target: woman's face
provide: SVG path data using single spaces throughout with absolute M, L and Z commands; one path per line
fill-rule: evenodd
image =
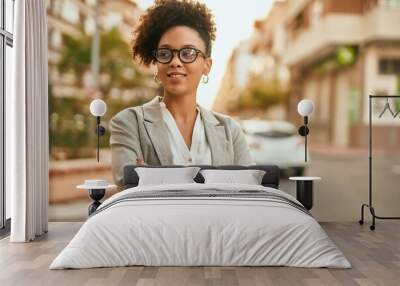
M 174 52 L 174 55 L 172 61 L 166 64 L 157 62 L 158 76 L 165 90 L 169 94 L 178 95 L 195 94 L 202 75 L 208 75 L 213 61 L 209 58 L 203 58 L 199 52 L 195 61 L 191 63 L 185 63 L 180 60 L 178 56 L 178 52 Z M 204 56 L 206 53 L 206 48 L 204 42 L 196 30 L 185 26 L 177 26 L 169 29 L 163 34 L 158 44 L 158 48 L 180 49 L 184 47 L 193 47 L 203 52 Z M 178 76 L 172 76 L 171 73 L 178 73 Z

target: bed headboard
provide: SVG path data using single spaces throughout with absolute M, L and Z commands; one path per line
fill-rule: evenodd
M 267 171 L 262 180 L 262 186 L 270 187 L 278 189 L 279 187 L 280 170 L 278 166 L 272 165 L 254 165 L 250 166 L 232 165 L 210 166 L 212 165 L 190 165 L 192 166 L 196 166 L 202 169 L 211 169 L 234 170 L 239 170 L 254 169 Z M 135 170 L 136 167 L 161 168 L 173 168 L 186 167 L 188 166 L 172 165 L 156 166 L 146 165 L 142 166 L 136 165 L 128 165 L 124 167 L 123 185 L 123 189 L 134 187 L 138 185 L 139 178 Z M 198 173 L 194 180 L 198 183 L 204 183 L 204 179 L 200 173 Z

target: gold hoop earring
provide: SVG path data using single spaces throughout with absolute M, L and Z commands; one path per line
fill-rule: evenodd
M 154 72 L 153 79 L 157 84 L 161 84 L 161 82 L 158 78 L 158 73 L 156 72 L 155 74 Z
M 202 81 L 204 84 L 208 83 L 209 79 L 209 76 L 207 75 L 203 75 L 202 80 Z

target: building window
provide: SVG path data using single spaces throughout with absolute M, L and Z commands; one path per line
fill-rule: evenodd
M 400 58 L 383 58 L 379 59 L 379 74 L 388 75 L 392 75 L 396 74 L 400 75 Z
M 6 192 L 5 187 L 5 130 L 5 109 L 6 99 L 11 91 L 11 70 L 13 65 L 12 61 L 13 35 L 14 29 L 13 25 L 14 19 L 14 0 L 0 0 L 0 119 L 1 117 L 0 124 L 0 229 L 4 229 L 6 225 L 6 220 L 10 218 L 11 214 L 10 209 L 10 194 Z

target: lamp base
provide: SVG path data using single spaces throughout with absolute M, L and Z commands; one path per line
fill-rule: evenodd
M 307 126 L 303 125 L 304 126 L 301 126 L 298 130 L 299 135 L 303 136 L 307 136 L 309 133 L 309 128 Z
M 103 136 L 105 134 L 106 130 L 104 126 L 100 125 L 98 125 L 96 129 L 96 134 L 100 135 L 98 136 Z
M 93 201 L 93 203 L 89 205 L 88 209 L 89 217 L 93 212 L 97 211 L 96 210 L 101 204 L 100 200 L 104 197 L 106 189 L 90 189 L 89 192 L 89 196 Z

